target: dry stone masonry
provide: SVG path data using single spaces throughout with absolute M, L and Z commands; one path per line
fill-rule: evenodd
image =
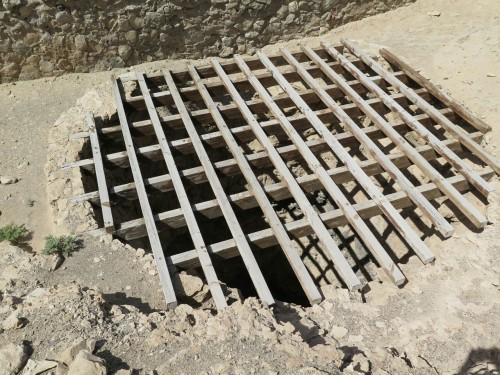
M 234 53 L 253 53 L 255 49 L 274 42 L 305 36 L 319 35 L 334 27 L 410 3 L 415 0 L 309 0 L 305 1 L 237 0 L 166 1 L 162 0 L 132 1 L 91 0 L 87 1 L 65 0 L 1 0 L 0 5 L 0 82 L 35 79 L 40 77 L 55 76 L 70 72 L 100 71 L 128 66 L 144 62 L 169 58 L 201 58 L 207 56 L 228 56 Z

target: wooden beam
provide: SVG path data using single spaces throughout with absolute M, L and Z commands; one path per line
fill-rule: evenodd
M 310 303 L 315 304 L 321 301 L 322 297 L 312 278 L 294 247 L 282 223 L 271 204 L 257 178 L 253 172 L 250 165 L 244 155 L 212 98 L 196 70 L 192 65 L 188 65 L 188 70 L 205 103 L 225 141 L 227 146 L 235 159 L 253 194 L 255 199 L 262 210 L 289 263 L 304 291 Z
M 234 58 L 236 62 L 245 74 L 257 93 L 267 105 L 272 114 L 278 120 L 289 137 L 299 150 L 302 156 L 325 189 L 337 205 L 342 211 L 357 234 L 385 272 L 396 285 L 402 285 L 406 279 L 400 270 L 387 253 L 365 223 L 359 216 L 341 190 L 331 178 L 314 153 L 309 149 L 299 133 L 295 130 L 279 107 L 273 102 L 271 97 L 267 92 L 265 88 L 254 75 L 239 55 L 235 55 Z M 274 72 L 271 67 L 270 71 L 274 77 Z
M 119 87 L 116 78 L 111 76 L 113 91 L 117 107 L 118 114 L 127 151 L 134 180 L 150 243 L 165 299 L 166 300 L 167 308 L 171 309 L 177 307 L 177 302 L 174 290 L 157 230 L 154 218 L 145 188 L 142 175 L 136 153 L 122 101 Z
M 258 140 L 268 154 L 274 165 L 278 170 L 280 174 L 286 182 L 294 198 L 311 225 L 324 249 L 330 256 L 337 271 L 350 290 L 358 289 L 361 285 L 359 281 L 321 220 L 319 215 L 309 203 L 304 193 L 279 154 L 271 143 L 266 134 L 252 113 L 231 82 L 221 66 L 216 59 L 211 59 L 212 64 L 217 73 L 224 83 L 226 88 L 233 100 L 239 107 L 244 117 L 253 130 Z
M 192 141 L 199 159 L 204 169 L 211 187 L 214 193 L 225 219 L 231 233 L 234 238 L 243 261 L 259 297 L 264 304 L 271 305 L 275 304 L 274 299 L 248 243 L 241 227 L 219 179 L 193 123 L 190 117 L 187 109 L 178 91 L 171 74 L 168 70 L 164 70 L 164 74 L 167 84 L 175 102 L 176 107 L 184 121 L 186 129 Z M 161 125 L 158 118 L 158 125 L 161 129 Z
M 143 73 L 136 72 L 137 79 L 146 104 L 150 118 L 154 127 L 157 138 L 160 145 L 165 162 L 171 177 L 175 192 L 178 199 L 199 259 L 203 270 L 204 275 L 211 292 L 213 299 L 218 310 L 223 310 L 227 305 L 224 294 L 221 287 L 201 233 L 180 175 L 170 149 L 168 145 L 168 141 L 162 127 L 147 85 L 144 79 Z
M 238 255 L 234 239 L 213 244 L 208 246 L 208 251 L 222 258 L 231 258 Z M 198 266 L 196 253 L 192 250 L 167 257 L 168 263 L 183 268 L 190 268 Z M 261 231 L 252 233 L 248 235 L 248 239 L 254 244 L 262 248 L 266 248 L 278 244 L 270 228 Z M 298 238 L 310 235 L 314 232 L 305 218 L 284 224 L 287 231 Z M 329 228 L 335 228 L 349 223 L 340 209 L 337 209 L 320 214 L 322 220 Z M 382 213 L 376 202 L 372 200 L 368 200 L 354 205 L 355 209 L 362 219 L 367 219 Z M 400 191 L 387 195 L 387 197 L 393 206 L 399 209 L 410 207 L 414 204 L 404 192 Z M 432 200 L 442 196 L 441 192 L 434 183 L 429 183 L 416 187 L 427 199 Z M 464 177 L 459 175 L 448 178 L 448 181 L 460 191 L 464 191 L 469 190 L 470 186 Z M 480 174 L 486 179 L 494 176 L 494 172 L 488 168 Z
M 358 69 L 346 60 L 343 65 L 347 70 L 355 72 L 358 79 L 376 95 L 382 100 L 387 107 L 394 111 L 418 134 L 431 145 L 461 174 L 465 176 L 474 187 L 485 196 L 487 197 L 490 192 L 494 191 L 493 187 L 483 179 L 459 157 L 446 147 L 442 145 L 442 143 L 436 136 L 417 121 L 402 107 L 391 99 L 381 88 L 376 85 L 372 85 L 370 80 Z M 384 69 L 376 62 L 351 42 L 344 40 L 343 41 L 348 48 L 388 82 L 399 90 L 412 102 L 433 118 L 451 134 L 463 142 L 467 142 L 461 131 L 457 131 L 457 127 L 447 119 L 440 116 L 433 107 L 415 94 L 406 86 Z M 479 152 L 478 157 L 488 155 L 477 144 L 473 153 Z M 491 159 L 489 161 L 498 174 L 500 166 L 495 160 Z M 326 51 L 334 55 L 339 55 L 334 48 L 330 48 Z M 469 139 L 469 147 L 473 146 Z
M 86 112 L 86 120 L 89 130 L 90 139 L 95 169 L 95 173 L 98 187 L 98 191 L 103 219 L 104 227 L 107 233 L 113 233 L 115 229 L 111 208 L 111 207 L 104 169 L 101 153 L 99 140 L 95 124 L 94 118 L 91 112 Z
M 400 149 L 404 151 L 407 155 L 431 180 L 436 181 L 437 185 L 449 198 L 466 216 L 476 227 L 484 227 L 487 222 L 486 217 L 482 214 L 454 188 L 444 179 L 442 175 L 423 158 L 418 154 L 406 139 L 392 129 L 383 118 L 382 118 L 356 94 L 352 93 L 344 84 L 344 89 L 351 94 L 352 99 L 366 114 L 374 123 L 382 129 L 385 133 Z M 335 58 L 344 63 L 355 74 L 363 74 L 348 65 L 348 62 L 344 60 L 343 56 L 339 56 L 332 51 Z M 441 148 L 449 149 L 444 143 Z M 437 151 L 433 144 L 428 143 Z M 377 91 L 373 86 L 373 91 Z M 329 47 L 326 51 L 330 52 Z
M 383 168 L 390 176 L 408 195 L 416 205 L 419 208 L 427 215 L 445 237 L 450 237 L 454 230 L 450 223 L 448 223 L 432 204 L 420 194 L 416 190 L 412 182 L 392 163 L 388 157 L 361 129 L 340 107 L 324 90 L 318 82 L 304 70 L 301 66 L 286 49 L 282 49 L 282 52 L 285 57 L 297 70 L 306 83 L 313 88 L 321 99 L 355 136 L 366 149 L 369 155 L 373 157 Z M 304 51 L 323 71 L 332 80 L 340 87 L 341 87 L 350 99 L 361 100 L 361 98 L 355 91 L 354 93 L 344 86 L 344 81 L 341 76 L 332 71 L 322 64 L 324 62 L 308 46 L 302 46 Z

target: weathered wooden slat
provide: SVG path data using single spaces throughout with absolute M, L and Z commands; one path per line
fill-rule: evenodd
M 481 213 L 455 189 L 446 180 L 442 175 L 423 158 L 419 155 L 406 139 L 392 129 L 383 118 L 378 115 L 375 111 L 360 98 L 356 94 L 352 93 L 344 86 L 346 91 L 351 95 L 351 99 L 367 114 L 374 123 L 382 129 L 385 133 L 400 149 L 404 151 L 413 162 L 431 179 L 435 182 L 449 198 L 469 219 L 472 223 L 478 227 L 484 227 L 487 222 L 486 217 Z M 344 61 L 343 57 L 335 54 L 335 51 L 331 51 L 334 55 L 340 61 L 346 64 L 347 68 L 352 69 L 354 74 L 360 74 L 360 72 L 349 66 L 347 61 Z M 429 143 L 432 147 L 436 150 L 433 144 Z M 446 145 L 440 147 L 448 149 Z M 373 87 L 374 92 L 378 90 Z M 326 50 L 330 53 L 330 48 Z
M 224 258 L 231 258 L 238 255 L 234 239 L 213 244 L 208 246 L 208 250 L 212 253 Z M 248 235 L 249 241 L 263 249 L 278 244 L 270 228 L 261 231 L 252 233 Z M 196 253 L 192 250 L 168 257 L 167 260 L 170 264 L 183 268 L 198 267 Z M 310 235 L 314 232 L 306 219 L 302 219 L 285 224 L 285 227 L 287 231 L 298 238 Z M 328 211 L 320 215 L 323 222 L 330 228 L 334 228 L 348 224 L 347 220 L 340 209 Z M 354 205 L 354 209 L 357 211 L 361 218 L 367 219 L 374 216 L 380 215 L 381 211 L 377 203 L 372 200 L 368 200 Z M 387 195 L 387 197 L 392 205 L 398 209 L 410 207 L 414 204 L 404 192 L 397 192 Z M 427 199 L 432 200 L 437 198 L 442 195 L 440 191 L 434 183 L 430 183 L 416 187 Z M 452 184 L 460 191 L 467 191 L 470 187 L 465 177 L 459 175 L 451 177 L 447 180 Z M 493 177 L 495 172 L 488 168 L 480 174 L 486 179 Z
M 323 89 L 319 83 L 314 78 L 308 74 L 286 49 L 281 50 L 287 60 L 295 67 L 301 76 L 309 86 L 313 88 L 318 95 L 323 101 L 354 135 L 367 150 L 370 155 L 381 164 L 382 168 L 391 176 L 408 195 L 412 200 L 431 220 L 445 237 L 450 237 L 454 230 L 450 223 L 448 223 L 432 204 L 420 194 L 416 190 L 413 184 L 390 160 L 384 153 L 339 106 Z M 350 91 L 349 88 L 345 87 L 343 78 L 323 64 L 323 60 L 307 46 L 302 46 L 305 53 L 322 69 L 324 73 L 338 85 L 351 99 L 362 100 L 360 96 L 355 92 Z
M 95 169 L 95 173 L 98 187 L 98 191 L 103 219 L 104 227 L 107 233 L 113 233 L 115 229 L 111 208 L 105 173 L 101 153 L 99 140 L 95 124 L 94 118 L 91 112 L 86 113 L 86 120 L 89 130 L 91 146 Z
M 176 107 L 184 121 L 186 129 L 192 141 L 199 159 L 204 169 L 211 187 L 214 193 L 230 231 L 237 245 L 239 252 L 259 297 L 265 305 L 274 305 L 275 301 L 261 271 L 238 220 L 206 151 L 190 117 L 187 109 L 177 89 L 172 76 L 168 70 L 164 70 L 165 79 L 174 100 Z M 161 125 L 158 119 L 158 125 L 161 129 Z
M 323 299 L 312 278 L 294 247 L 279 218 L 266 195 L 264 190 L 257 179 L 244 155 L 212 98 L 202 81 L 196 70 L 192 65 L 188 65 L 189 72 L 204 101 L 225 141 L 227 146 L 237 163 L 242 173 L 250 187 L 255 199 L 262 210 L 289 263 L 311 304 L 318 303 Z
M 390 77 L 393 85 L 404 94 L 423 111 L 433 118 L 436 122 L 442 125 L 448 132 L 461 141 L 463 145 L 469 149 L 474 155 L 478 157 L 498 174 L 500 174 L 500 161 L 487 152 L 477 143 L 471 140 L 469 135 L 465 130 L 446 119 L 441 116 L 434 107 L 424 100 L 405 84 L 391 74 Z M 491 127 L 445 93 L 439 89 L 428 80 L 391 52 L 385 49 L 381 49 L 380 53 L 389 62 L 399 67 L 413 80 L 429 91 L 429 93 L 448 106 L 461 117 L 477 129 L 485 133 L 491 130 Z
M 206 246 L 186 192 L 180 175 L 163 130 L 146 82 L 142 73 L 137 72 L 137 79 L 146 104 L 147 109 L 158 139 L 166 165 L 170 174 L 176 195 L 178 199 L 199 259 L 207 284 L 210 289 L 212 297 L 218 310 L 224 309 L 227 305 L 226 300 L 208 252 Z M 191 129 L 187 129 L 191 136 Z M 194 138 L 193 142 L 197 145 Z
M 492 130 L 491 126 L 476 116 L 464 106 L 436 86 L 429 80 L 399 57 L 391 51 L 385 48 L 379 50 L 380 55 L 385 59 L 393 66 L 405 73 L 409 78 L 428 91 L 432 96 L 436 98 L 475 128 L 485 134 Z
M 442 143 L 436 136 L 417 121 L 402 107 L 391 99 L 381 88 L 376 85 L 371 84 L 371 80 L 365 78 L 366 76 L 342 56 L 344 68 L 355 73 L 354 75 L 359 80 L 384 102 L 386 106 L 395 112 L 417 133 L 432 146 L 460 173 L 465 176 L 474 187 L 485 196 L 494 190 L 492 186 L 479 176 L 477 172 L 470 167 L 461 159 L 449 149 L 442 145 Z M 395 86 L 406 95 L 406 97 L 417 105 L 431 117 L 435 117 L 444 128 L 458 139 L 465 139 L 460 133 L 456 131 L 456 126 L 447 119 L 443 118 L 437 114 L 435 110 L 430 110 L 428 104 L 395 79 L 374 60 L 352 43 L 344 40 L 345 45 L 356 55 L 375 71 L 379 73 L 386 81 Z M 332 54 L 338 56 L 334 48 L 330 48 L 326 51 Z M 499 171 L 500 164 L 490 161 L 496 170 Z
M 265 88 L 253 74 L 241 57 L 235 54 L 234 58 L 236 62 L 245 74 L 255 90 L 266 104 L 273 115 L 278 120 L 289 137 L 299 150 L 302 156 L 325 189 L 337 205 L 342 211 L 357 234 L 392 281 L 397 285 L 403 284 L 406 279 L 400 270 L 381 245 L 375 236 L 354 209 L 352 205 L 329 175 L 313 152 L 309 149 L 299 133 L 295 130 L 279 107 L 273 102 L 271 97 L 267 92 Z M 267 67 L 275 77 L 275 67 Z M 282 75 L 277 79 L 279 83 L 280 78 L 286 79 Z
M 326 227 L 319 217 L 319 215 L 309 203 L 304 193 L 279 154 L 271 143 L 266 134 L 231 82 L 221 66 L 216 59 L 211 59 L 212 64 L 217 73 L 224 83 L 226 88 L 233 100 L 238 106 L 249 125 L 251 125 L 258 140 L 268 154 L 274 165 L 278 170 L 280 174 L 286 182 L 294 198 L 311 225 L 324 249 L 330 255 L 335 267 L 342 279 L 351 290 L 360 288 L 361 284 L 329 233 Z
M 144 225 L 144 219 L 136 219 L 119 224 L 115 233 L 118 236 L 130 240 L 143 237 L 147 235 Z M 155 220 L 163 222 L 167 226 L 173 228 L 182 227 L 186 225 L 181 209 L 175 209 L 170 211 L 160 213 L 155 216 Z M 212 200 L 193 204 L 193 210 L 202 214 L 208 218 L 216 218 L 222 215 L 220 208 L 215 200 Z M 248 209 L 257 207 L 257 203 L 251 192 L 247 191 L 231 195 L 227 198 L 233 203 L 244 209 Z M 275 200 L 278 201 L 290 198 L 291 194 L 286 184 L 281 182 L 275 184 L 264 186 L 265 192 Z M 345 166 L 327 170 L 333 180 L 340 184 L 355 180 L 353 176 Z M 310 192 L 321 189 L 321 184 L 315 175 L 307 175 L 296 178 L 298 182 L 304 191 Z M 374 175 L 384 172 L 379 164 L 373 160 L 360 161 L 360 167 L 369 175 Z M 393 153 L 388 156 L 394 164 L 399 168 L 406 168 L 411 164 L 407 157 L 402 153 Z M 434 160 L 438 156 L 431 147 L 427 145 L 417 147 L 417 151 L 421 153 L 427 160 Z M 461 145 L 458 141 L 450 139 L 446 141 L 451 149 L 461 151 Z M 104 234 L 103 228 L 88 232 L 92 235 L 100 235 Z M 479 140 L 483 133 L 477 132 L 472 135 Z
M 381 209 L 387 218 L 422 260 L 432 259 L 433 255 L 426 245 L 401 216 L 398 212 L 376 186 L 369 176 L 365 174 L 354 159 L 338 141 L 304 101 L 299 96 L 294 88 L 285 80 L 266 56 L 260 52 L 256 53 L 266 67 L 273 73 L 273 75 L 282 88 L 287 92 L 295 103 L 297 107 L 309 120 L 314 128 L 330 147 L 338 158 L 345 164 L 369 196 L 379 204 Z
M 155 222 L 144 185 L 143 179 L 129 127 L 127 117 L 123 105 L 117 80 L 112 76 L 112 85 L 123 135 L 125 142 L 137 192 L 150 243 L 165 299 L 168 309 L 177 307 L 177 301 L 165 258 L 160 240 L 157 231 Z

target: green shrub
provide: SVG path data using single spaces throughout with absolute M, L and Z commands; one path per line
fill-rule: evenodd
M 27 206 L 32 207 L 34 206 L 35 202 L 33 199 L 30 198 L 26 200 L 26 202 Z
M 29 232 L 23 225 L 18 225 L 12 222 L 4 227 L 0 229 L 0 242 L 8 241 L 14 244 L 22 242 L 25 240 Z
M 66 257 L 70 256 L 72 252 L 76 251 L 78 248 L 78 244 L 76 238 L 72 236 L 64 236 L 56 237 L 52 235 L 45 237 L 45 245 L 44 249 L 40 252 L 45 255 L 58 254 Z

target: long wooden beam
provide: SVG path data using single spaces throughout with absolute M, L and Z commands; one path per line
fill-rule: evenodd
M 209 245 L 208 251 L 222 258 L 231 258 L 237 256 L 238 254 L 234 240 L 227 240 L 215 244 Z M 193 250 L 185 252 L 167 257 L 167 261 L 171 264 L 183 268 L 190 268 L 198 266 L 196 254 Z M 263 249 L 278 244 L 271 230 L 266 229 L 261 231 L 252 233 L 248 235 L 249 241 Z M 302 219 L 285 224 L 285 227 L 288 232 L 298 238 L 310 235 L 314 232 L 306 219 Z M 334 228 L 348 224 L 347 220 L 340 209 L 337 209 L 320 214 L 320 216 L 323 222 L 330 228 Z M 381 211 L 376 202 L 369 200 L 353 205 L 361 218 L 367 219 L 374 216 L 380 215 Z M 410 207 L 414 204 L 403 191 L 386 195 L 393 206 L 399 209 Z M 441 192 L 434 183 L 430 183 L 416 187 L 427 199 L 432 200 L 442 196 Z M 449 182 L 455 186 L 459 191 L 467 191 L 471 187 L 463 176 L 459 175 L 448 178 Z M 488 168 L 480 173 L 483 178 L 488 179 L 494 176 L 494 171 Z
M 112 75 L 111 80 L 119 118 L 133 176 L 138 196 L 150 243 L 165 299 L 168 308 L 171 309 L 177 307 L 177 301 L 165 258 L 153 215 L 145 188 L 131 133 L 129 128 L 128 121 L 123 105 L 117 80 Z
M 217 309 L 222 311 L 227 305 L 226 300 L 208 252 L 198 224 L 193 211 L 179 172 L 169 146 L 168 141 L 162 127 L 147 85 L 143 73 L 137 72 L 137 78 L 145 103 L 159 142 L 165 162 L 171 177 L 175 193 L 179 202 L 199 259 L 206 280 Z M 198 146 L 195 139 L 192 141 Z
M 95 124 L 94 118 L 91 112 L 86 113 L 86 119 L 89 130 L 91 146 L 95 168 L 95 172 L 98 188 L 98 192 L 103 218 L 104 227 L 107 233 L 113 233 L 115 229 L 111 208 L 111 203 L 109 197 L 109 193 L 106 180 L 99 139 Z
M 385 216 L 425 263 L 434 258 L 432 253 L 427 246 L 402 217 L 400 214 L 378 188 L 370 178 L 360 167 L 354 159 L 332 134 L 325 125 L 314 113 L 307 104 L 300 97 L 295 90 L 283 77 L 275 68 L 269 59 L 261 52 L 256 53 L 266 67 L 273 73 L 273 75 L 282 88 L 287 92 L 295 103 L 297 107 L 309 120 L 314 128 L 330 147 L 335 154 L 348 168 L 369 196 L 378 203 Z

